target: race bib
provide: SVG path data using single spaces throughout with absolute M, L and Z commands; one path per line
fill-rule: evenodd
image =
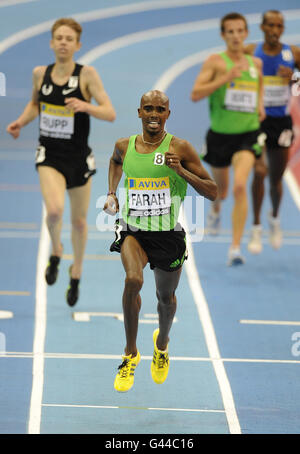
M 162 177 L 160 178 L 128 178 L 129 215 L 137 217 L 142 216 L 158 216 L 170 213 L 171 201 L 169 177 Z
M 226 91 L 225 102 L 225 109 L 227 110 L 243 112 L 254 113 L 257 107 L 257 83 L 254 81 L 243 81 L 235 80 L 228 83 Z
M 264 103 L 265 107 L 284 106 L 288 104 L 289 98 L 289 82 L 287 78 L 283 78 L 279 76 L 264 76 Z
M 74 112 L 70 111 L 70 110 L 63 106 L 59 106 L 41 102 L 40 105 L 40 135 L 48 137 L 70 139 L 74 131 Z

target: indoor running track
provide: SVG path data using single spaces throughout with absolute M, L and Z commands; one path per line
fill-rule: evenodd
M 219 18 L 232 10 L 246 14 L 250 25 L 249 42 L 262 39 L 259 24 L 262 10 L 281 8 L 280 0 L 246 1 L 162 0 L 145 1 L 129 0 L 48 1 L 42 0 L 13 0 L 0 3 L 1 25 L 0 35 L 1 71 L 6 76 L 6 96 L 1 96 L 0 121 L 0 187 L 1 193 L 0 238 L 1 255 L 0 266 L 0 433 L 83 434 L 219 434 L 300 433 L 299 375 L 300 355 L 299 257 L 300 235 L 299 187 L 296 176 L 289 170 L 286 174 L 281 216 L 285 242 L 279 251 L 273 251 L 268 243 L 266 218 L 269 210 L 269 198 L 265 199 L 263 216 L 265 232 L 263 253 L 257 257 L 248 255 L 246 244 L 251 219 L 249 215 L 243 250 L 247 260 L 244 267 L 230 268 L 225 265 L 230 238 L 231 195 L 223 205 L 222 232 L 219 237 L 202 236 L 191 224 L 202 215 L 203 200 L 196 206 L 195 192 L 189 191 L 189 201 L 193 195 L 194 216 L 190 218 L 186 209 L 181 217 L 189 233 L 189 259 L 185 265 L 177 295 L 179 304 L 170 338 L 171 365 L 167 381 L 161 386 L 152 383 L 150 368 L 153 349 L 152 333 L 157 325 L 156 306 L 153 273 L 146 267 L 137 344 L 143 358 L 136 371 L 134 388 L 123 395 L 114 391 L 113 382 L 125 343 L 121 303 L 124 275 L 119 256 L 108 251 L 114 236 L 111 230 L 113 220 L 104 216 L 101 209 L 107 189 L 108 162 L 116 139 L 141 131 L 137 111 L 141 94 L 154 87 L 164 90 L 169 95 L 172 114 L 168 122 L 168 131 L 188 140 L 200 151 L 208 124 L 207 101 L 192 105 L 188 95 L 205 56 L 224 48 L 219 33 Z M 98 172 L 93 179 L 93 190 L 88 220 L 89 234 L 80 299 L 74 308 L 67 307 L 65 299 L 71 255 L 69 209 L 67 197 L 63 235 L 64 255 L 58 281 L 54 287 L 46 288 L 43 276 L 49 253 L 49 246 L 38 179 L 33 163 L 37 139 L 37 121 L 23 129 L 19 140 L 15 141 L 5 133 L 6 125 L 17 117 L 30 97 L 32 67 L 52 62 L 53 56 L 49 48 L 50 28 L 55 19 L 64 16 L 76 17 L 83 25 L 82 48 L 78 55 L 80 61 L 94 66 L 99 72 L 117 112 L 117 120 L 112 124 L 93 120 L 90 142 L 97 160 Z M 300 12 L 298 0 L 290 0 L 284 11 L 286 19 L 285 42 L 300 44 Z M 204 212 L 209 208 L 205 201 Z

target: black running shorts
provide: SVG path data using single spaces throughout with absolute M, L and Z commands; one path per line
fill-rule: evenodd
M 127 236 L 130 235 L 134 237 L 140 244 L 147 255 L 149 264 L 151 269 L 157 268 L 171 272 L 179 269 L 187 258 L 186 241 L 186 235 L 184 230 L 178 222 L 174 230 L 166 231 L 154 231 L 130 230 L 130 226 L 125 223 L 122 219 L 117 219 L 115 227 L 115 232 L 116 236 L 115 240 L 110 247 L 111 252 L 115 251 L 120 253 L 122 244 Z
M 87 153 L 67 154 L 65 156 L 54 151 L 46 149 L 44 146 L 39 146 L 36 152 L 35 163 L 36 167 L 43 166 L 53 167 L 65 177 L 67 189 L 69 189 L 85 185 L 90 177 L 96 173 L 96 169 L 94 156 L 90 148 L 88 149 Z
M 247 150 L 251 152 L 257 157 L 261 154 L 262 150 L 258 142 L 258 138 L 261 132 L 260 130 L 239 134 L 225 134 L 217 133 L 209 129 L 206 136 L 206 149 L 202 156 L 203 160 L 214 167 L 226 167 L 230 166 L 233 155 L 238 151 Z
M 266 133 L 267 137 L 266 141 L 266 145 L 269 150 L 281 148 L 288 148 L 291 146 L 293 138 L 293 127 L 292 120 L 290 116 L 278 117 L 273 117 L 267 116 L 265 120 L 261 123 L 261 127 L 262 131 Z

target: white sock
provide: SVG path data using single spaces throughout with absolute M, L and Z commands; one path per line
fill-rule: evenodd
M 253 230 L 258 230 L 258 231 L 262 230 L 262 225 L 260 224 L 254 224 L 252 227 Z
M 240 253 L 240 247 L 238 246 L 230 246 L 230 251 L 233 253 Z

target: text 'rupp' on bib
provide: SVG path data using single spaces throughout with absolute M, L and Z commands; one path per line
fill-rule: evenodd
M 63 106 L 54 105 L 42 102 L 40 104 L 40 132 L 41 136 L 70 139 L 72 134 L 74 133 L 74 112 L 67 108 Z

